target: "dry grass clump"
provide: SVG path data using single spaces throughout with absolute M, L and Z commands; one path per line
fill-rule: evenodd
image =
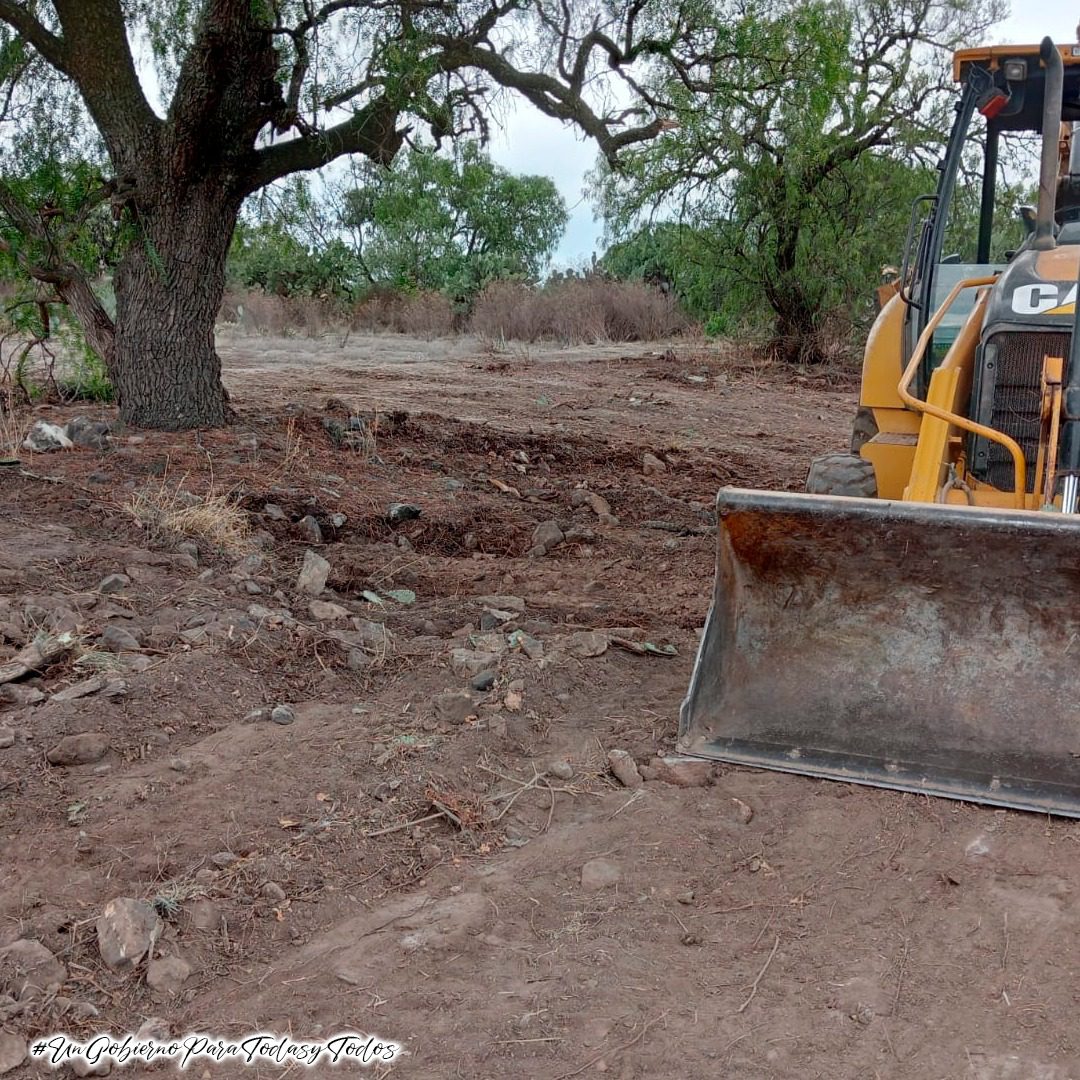
M 228 495 L 211 492 L 204 496 L 196 496 L 180 487 L 164 483 L 148 486 L 133 494 L 125 507 L 155 541 L 167 543 L 186 538 L 223 554 L 241 555 L 250 549 L 250 529 L 249 517 Z
M 14 458 L 24 437 L 24 425 L 18 411 L 10 402 L 0 395 L 0 460 Z
M 493 340 L 556 341 L 569 345 L 608 342 L 659 340 L 686 332 L 691 325 L 674 298 L 639 282 L 616 282 L 598 278 L 562 281 L 537 289 L 514 283 L 498 282 L 487 287 L 475 301 L 470 328 L 480 336 Z
M 344 319 L 342 309 L 331 300 L 313 296 L 280 296 L 254 290 L 229 290 L 224 298 L 220 314 L 222 321 L 234 325 L 246 334 L 255 335 L 321 337 L 341 329 Z

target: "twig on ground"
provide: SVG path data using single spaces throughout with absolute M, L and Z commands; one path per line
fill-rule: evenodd
M 556 1080 L 568 1080 L 579 1075 L 594 1066 L 598 1062 L 614 1056 L 632 1047 L 642 1040 L 649 1029 L 657 1023 L 661 1021 L 670 1013 L 671 1009 L 667 1009 L 652 1020 L 646 1021 L 639 1033 L 630 1040 L 608 1051 L 602 1053 L 591 1059 L 581 1066 L 569 1072 L 561 1074 Z
M 778 949 L 780 942 L 780 937 L 778 934 L 775 938 L 773 947 L 767 959 L 752 984 L 749 995 L 737 1011 L 740 1014 L 744 1012 L 755 997 L 761 981 L 769 967 Z

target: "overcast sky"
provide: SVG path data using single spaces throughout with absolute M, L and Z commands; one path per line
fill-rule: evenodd
M 555 180 L 570 210 L 570 222 L 555 258 L 556 265 L 578 265 L 587 262 L 592 252 L 601 250 L 602 225 L 594 220 L 591 209 L 583 194 L 585 174 L 594 166 L 596 155 L 595 146 L 527 105 L 519 104 L 506 116 L 502 129 L 493 132 L 491 152 L 495 160 L 516 172 L 549 175 Z M 993 38 L 999 42 L 1036 43 L 1048 33 L 1058 42 L 1075 41 L 1077 24 L 1080 19 L 1080 0 L 1013 0 L 1013 13 L 997 30 Z

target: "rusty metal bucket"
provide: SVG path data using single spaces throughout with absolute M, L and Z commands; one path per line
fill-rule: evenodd
M 681 752 L 753 766 L 1080 818 L 1080 516 L 730 489 L 718 495 L 718 562 L 713 602 L 680 718 Z

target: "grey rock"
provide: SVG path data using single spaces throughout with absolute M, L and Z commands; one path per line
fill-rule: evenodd
M 490 608 L 511 611 L 522 615 L 526 609 L 526 603 L 523 598 L 511 595 L 484 595 L 475 598 L 477 602 Z
M 297 583 L 298 590 L 308 596 L 317 597 L 323 592 L 331 569 L 329 562 L 313 551 L 307 549 Z
M 714 765 L 711 761 L 679 756 L 653 757 L 650 763 L 650 768 L 655 779 L 680 787 L 702 787 L 711 784 L 715 774 Z
M 72 1072 L 76 1077 L 109 1076 L 112 1071 L 112 1057 L 103 1056 L 91 1064 L 86 1058 L 72 1058 L 69 1063 Z
M 216 931 L 220 929 L 222 921 L 222 910 L 219 904 L 209 899 L 203 898 L 194 901 L 187 913 L 187 919 L 192 928 L 204 931 Z
M 334 529 L 340 529 L 344 527 L 348 520 L 347 515 L 338 512 L 331 515 L 329 519 L 330 523 Z
M 637 788 L 642 785 L 643 779 L 631 754 L 624 750 L 614 749 L 607 754 L 608 763 L 612 773 L 621 784 L 628 788 Z
M 499 656 L 494 653 L 462 648 L 452 650 L 451 657 L 451 667 L 455 674 L 463 678 L 471 678 L 481 673 L 499 668 Z
M 574 770 L 570 762 L 564 759 L 554 759 L 547 765 L 547 772 L 552 776 L 561 780 L 567 781 L 573 778 Z
M 245 580 L 243 584 L 244 591 L 250 595 L 260 595 L 264 593 L 264 589 L 259 584 L 253 580 Z
M 70 702 L 94 694 L 104 689 L 106 685 L 106 679 L 101 676 L 94 676 L 66 688 L 52 695 L 50 701 L 55 702 Z
M 74 445 L 67 435 L 63 428 L 43 420 L 37 420 L 27 434 L 22 444 L 23 448 L 33 452 L 42 453 L 65 449 L 72 449 Z
M 314 544 L 323 544 L 323 535 L 322 530 L 317 520 L 311 515 L 304 515 L 297 524 L 297 528 L 307 542 Z
M 134 633 L 111 623 L 105 629 L 99 637 L 99 644 L 113 652 L 132 651 L 139 650 L 141 643 Z
M 493 670 L 489 670 L 478 673 L 470 682 L 470 686 L 472 690 L 479 692 L 488 692 L 494 685 L 497 678 L 497 672 Z
M 292 724 L 296 718 L 293 710 L 287 706 L 280 705 L 273 708 L 271 712 L 270 717 L 273 723 L 284 726 Z
M 543 554 L 551 550 L 563 542 L 565 538 L 564 532 L 555 520 L 551 519 L 538 525 L 534 531 L 532 537 L 531 550 Z
M 27 685 L 8 684 L 0 687 L 0 700 L 19 705 L 32 705 L 37 704 L 45 700 L 46 696 L 39 688 Z
M 469 693 L 462 691 L 452 691 L 437 695 L 432 700 L 433 711 L 438 719 L 444 723 L 457 724 L 463 723 L 475 712 L 473 700 Z
M 100 760 L 108 752 L 110 744 L 108 736 L 102 733 L 83 733 L 70 735 L 63 738 L 47 752 L 46 757 L 49 763 L 56 766 L 72 766 L 92 763 Z
M 12 1032 L 0 1031 L 0 1075 L 11 1072 L 23 1063 L 27 1056 L 27 1043 L 23 1037 Z
M 258 552 L 254 552 L 246 556 L 235 565 L 232 570 L 233 574 L 239 577 L 249 577 L 259 573 L 265 569 L 267 561 L 266 556 Z
M 416 519 L 421 516 L 422 512 L 421 508 L 413 504 L 403 503 L 393 503 L 388 508 L 386 515 L 386 519 L 392 526 Z
M 319 621 L 338 621 L 348 618 L 350 614 L 349 610 L 341 605 L 335 603 L 319 600 L 313 600 L 308 607 L 313 618 Z
M 651 453 L 646 452 L 643 456 L 642 462 L 643 466 L 643 471 L 645 475 L 651 475 L 664 473 L 668 470 L 665 463 Z
M 347 653 L 346 662 L 348 669 L 355 673 L 360 673 L 365 672 L 370 669 L 374 661 L 364 651 L 357 649 L 350 649 Z
M 11 729 L 6 727 L 0 727 L 0 749 L 7 749 L 13 746 L 16 740 L 15 732 Z
M 106 576 L 98 585 L 98 592 L 104 594 L 109 594 L 121 592 L 131 584 L 131 579 L 125 574 L 119 573 L 115 573 Z
M 288 516 L 282 507 L 277 504 L 267 502 L 263 508 L 263 512 L 270 520 L 283 522 L 288 520 Z
M 272 902 L 283 902 L 286 898 L 286 892 L 281 885 L 273 881 L 267 881 L 262 886 L 260 891 L 263 898 Z
M 243 722 L 248 723 L 265 722 L 270 720 L 272 709 L 266 707 L 262 707 L 249 711 L 245 716 Z
M 198 545 L 191 541 L 182 541 L 176 545 L 176 550 L 178 554 L 186 555 L 193 560 L 197 567 L 200 557 L 200 553 Z
M 240 857 L 230 851 L 224 850 L 214 854 L 210 857 L 210 861 L 220 869 L 224 869 L 238 862 Z
M 111 970 L 120 973 L 131 972 L 151 952 L 163 929 L 163 924 L 152 906 L 144 900 L 123 897 L 111 900 L 106 904 L 96 923 L 98 946 L 102 959 Z
M 108 484 L 111 478 L 107 472 L 100 470 L 95 470 L 87 474 L 86 480 L 90 483 L 100 485 Z
M 68 976 L 67 970 L 51 951 L 38 941 L 22 938 L 0 951 L 0 983 L 22 1001 L 31 991 L 39 995 L 59 987 L 65 982 Z
M 190 645 L 204 645 L 208 643 L 209 639 L 209 634 L 205 626 L 198 626 L 182 630 L 178 636 Z
M 192 970 L 191 965 L 179 956 L 168 956 L 150 961 L 147 967 L 146 982 L 156 1000 L 164 1000 L 175 996 L 181 991 L 183 984 L 190 975 Z
M 588 892 L 595 892 L 619 884 L 622 880 L 622 872 L 618 865 L 608 859 L 596 858 L 585 863 L 581 870 L 581 884 L 583 889 Z
M 78 416 L 71 419 L 66 425 L 65 433 L 69 440 L 76 445 L 86 448 L 101 451 L 108 449 L 110 426 L 107 422 L 83 416 Z

